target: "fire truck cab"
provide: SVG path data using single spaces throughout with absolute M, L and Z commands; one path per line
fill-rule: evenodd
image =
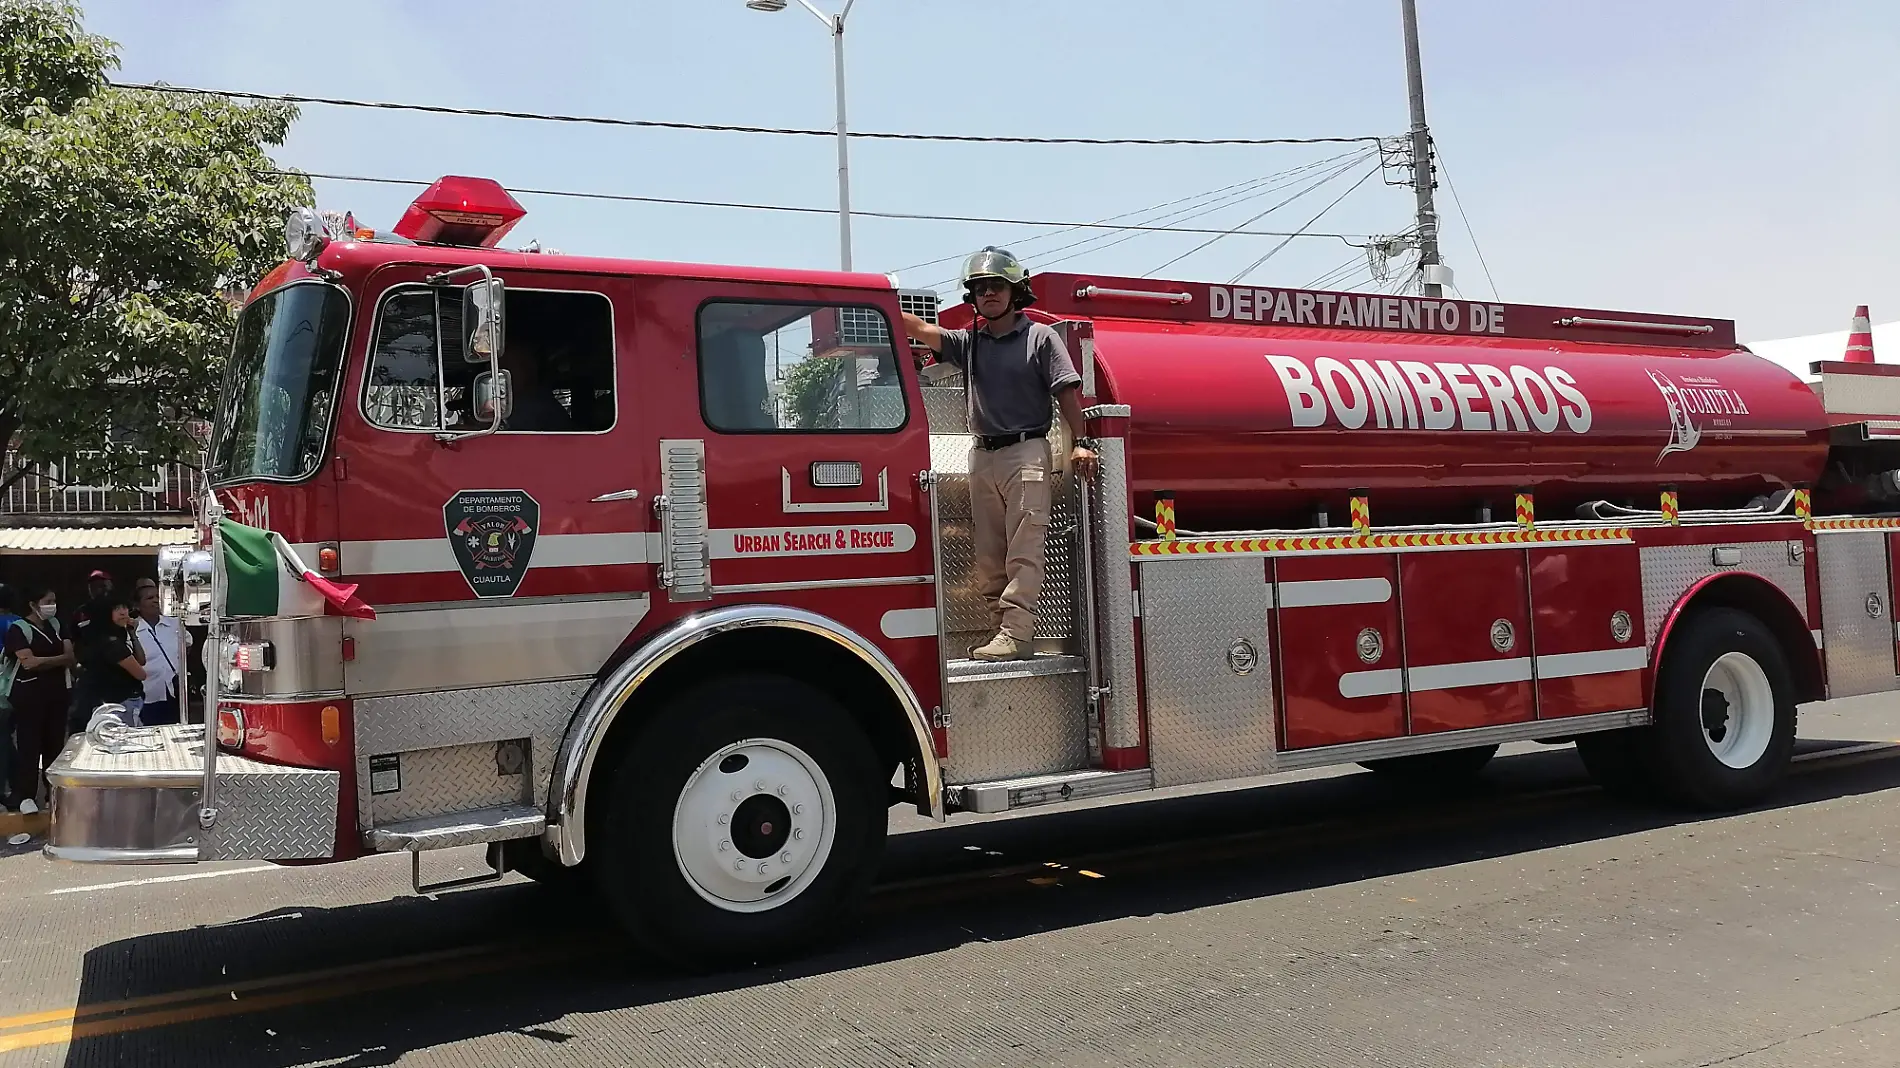
M 1694 318 L 1057 274 L 1036 275 L 1037 315 L 1067 338 L 1103 463 L 1092 485 L 1061 477 L 1032 660 L 996 665 L 966 659 L 988 619 L 972 574 L 966 407 L 961 378 L 903 345 L 899 311 L 935 318 L 936 300 L 872 275 L 596 259 L 496 247 L 524 212 L 495 182 L 448 177 L 431 186 L 390 233 L 301 213 L 290 225 L 291 258 L 259 283 L 243 311 L 216 414 L 201 550 L 165 561 L 167 608 L 212 624 L 212 724 L 136 730 L 105 711 L 56 763 L 49 858 L 88 862 L 329 861 L 408 850 L 422 892 L 422 852 L 486 842 L 493 867 L 552 881 L 586 878 L 629 931 L 663 954 L 698 964 L 765 959 L 834 929 L 875 877 L 891 804 L 940 819 L 1354 761 L 1399 777 L 1471 775 L 1506 741 L 1574 742 L 1604 785 L 1719 808 L 1759 799 L 1788 767 L 1797 702 L 1899 688 L 1891 563 L 1900 390 L 1885 366 L 1826 365 L 1819 392 L 1735 345 L 1732 323 Z M 234 617 L 220 519 L 282 535 L 289 608 Z M 370 620 L 298 596 L 299 562 L 375 607 Z

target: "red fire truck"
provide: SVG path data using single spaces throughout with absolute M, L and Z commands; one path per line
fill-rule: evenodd
M 523 211 L 494 181 L 443 178 L 388 232 L 329 226 L 307 209 L 290 222 L 291 258 L 260 282 L 243 312 L 216 419 L 203 549 L 165 562 L 168 604 L 213 626 L 213 723 L 136 732 L 100 715 L 57 762 L 49 857 L 93 862 L 336 861 L 395 851 L 422 852 L 488 842 L 491 865 L 547 880 L 586 877 L 625 927 L 661 952 L 696 962 L 752 960 L 804 946 L 845 915 L 876 873 L 890 806 L 989 813 L 1349 762 L 1420 781 L 1475 774 L 1505 742 L 1573 743 L 1604 785 L 1719 809 L 1759 800 L 1788 768 L 1798 703 L 1898 688 L 1892 555 L 1900 496 L 1900 369 L 1823 363 L 1818 390 L 1738 346 L 1729 321 L 1453 300 L 1041 273 L 1033 317 L 1060 330 L 1077 361 L 1100 473 L 1060 479 L 1032 660 L 998 664 L 967 660 L 988 618 L 973 583 L 966 406 L 961 379 L 905 346 L 898 313 L 936 308 L 884 276 L 587 258 L 496 247 Z M 234 617 L 222 607 L 217 513 L 280 534 L 290 555 L 375 606 L 373 621 L 291 598 L 277 615 Z

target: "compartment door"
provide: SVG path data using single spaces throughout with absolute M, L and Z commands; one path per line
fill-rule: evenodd
M 1419 734 L 1526 721 L 1534 718 L 1533 670 L 1525 550 L 1507 549 L 1416 553 L 1399 557 L 1403 622 L 1405 670 L 1410 710 L 1410 733 Z
M 1395 557 L 1386 553 L 1361 555 L 1277 558 L 1276 563 L 1276 627 L 1284 689 L 1284 744 L 1287 750 L 1401 736 L 1406 732 Z
M 1645 677 L 1648 664 L 1639 550 L 1633 545 L 1579 545 L 1529 549 L 1538 717 L 1543 719 L 1640 709 L 1646 704 Z

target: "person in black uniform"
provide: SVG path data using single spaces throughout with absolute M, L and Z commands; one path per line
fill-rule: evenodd
M 143 702 L 144 652 L 133 630 L 131 606 L 123 596 L 109 594 L 87 607 L 90 622 L 84 634 L 78 636 L 76 652 L 82 672 L 77 680 L 67 726 L 69 734 L 84 731 L 95 710 L 102 704 L 117 703 L 127 708 L 131 725 L 137 725 Z

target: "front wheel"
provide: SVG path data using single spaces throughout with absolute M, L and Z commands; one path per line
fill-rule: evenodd
M 1750 614 L 1717 607 L 1694 614 L 1678 624 L 1684 629 L 1667 650 L 1656 687 L 1655 719 L 1645 756 L 1651 780 L 1678 800 L 1698 808 L 1723 809 L 1745 806 L 1763 798 L 1788 771 L 1795 739 L 1796 715 L 1792 678 L 1785 655 L 1767 627 Z
M 683 692 L 658 710 L 624 749 L 599 826 L 597 882 L 623 926 L 642 943 L 678 964 L 696 969 L 756 963 L 793 953 L 824 937 L 863 897 L 875 872 L 886 834 L 885 789 L 872 748 L 850 714 L 821 692 L 792 679 L 753 675 L 714 680 Z

